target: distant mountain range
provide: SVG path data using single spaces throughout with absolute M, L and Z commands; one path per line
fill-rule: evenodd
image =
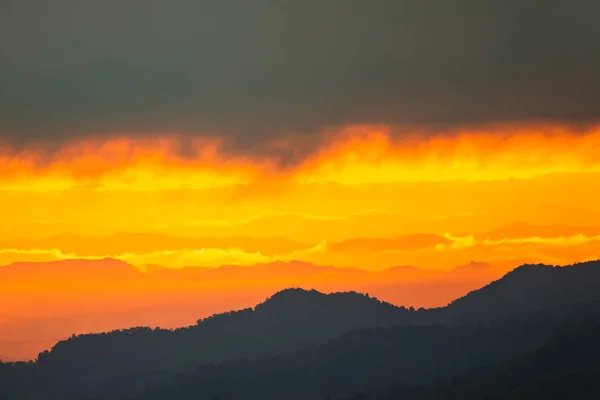
M 170 268 L 149 265 L 144 271 L 122 261 L 108 258 L 97 260 L 71 260 L 30 263 L 22 262 L 0 267 L 0 303 L 12 304 L 10 308 L 0 309 L 0 353 L 12 359 L 33 359 L 40 352 L 74 333 L 98 332 L 139 325 L 171 328 L 189 325 L 199 318 L 223 311 L 248 307 L 257 303 L 273 293 L 288 287 L 298 287 L 328 292 L 356 290 L 389 302 L 418 308 L 440 306 L 503 275 L 511 267 L 485 263 L 472 263 L 447 270 L 429 270 L 408 266 L 399 266 L 380 271 L 368 271 L 356 268 L 340 268 L 297 261 L 265 263 L 248 266 L 225 265 L 217 268 L 204 267 Z
M 404 387 L 430 385 L 469 373 L 473 368 L 511 362 L 551 342 L 556 332 L 578 326 L 588 318 L 600 316 L 600 262 L 589 262 L 563 267 L 524 265 L 494 282 L 461 298 L 442 308 L 417 310 L 394 306 L 365 295 L 352 292 L 325 294 L 313 290 L 291 289 L 280 291 L 254 308 L 216 315 L 187 328 L 172 330 L 138 328 L 99 334 L 74 336 L 41 355 L 36 363 L 1 365 L 0 384 L 5 399 L 103 399 L 126 398 L 149 399 L 336 399 L 364 393 L 375 393 L 393 385 Z
M 378 214 L 379 224 L 373 221 L 374 214 L 352 216 L 349 220 L 339 219 L 320 220 L 296 216 L 272 216 L 246 222 L 254 227 L 252 231 L 247 230 L 227 232 L 231 226 L 220 232 L 218 226 L 213 227 L 211 236 L 199 236 L 184 229 L 180 233 L 152 232 L 124 232 L 101 236 L 90 236 L 66 233 L 45 237 L 20 238 L 0 241 L 0 265 L 7 265 L 15 261 L 49 261 L 70 258 L 91 258 L 114 257 L 141 267 L 150 264 L 178 267 L 203 265 L 213 267 L 228 264 L 246 265 L 279 260 L 289 261 L 296 259 L 317 263 L 363 267 L 378 252 L 402 252 L 402 257 L 396 258 L 381 255 L 374 264 L 387 267 L 393 266 L 399 259 L 411 264 L 423 265 L 421 252 L 435 252 L 441 259 L 431 255 L 426 258 L 432 266 L 445 267 L 445 255 L 450 254 L 458 265 L 482 257 L 477 245 L 487 247 L 487 259 L 513 258 L 516 254 L 525 254 L 518 247 L 524 243 L 539 247 L 549 243 L 571 241 L 571 249 L 578 248 L 576 257 L 584 257 L 596 254 L 600 237 L 600 226 L 572 226 L 556 224 L 540 225 L 518 222 L 486 229 L 472 227 L 468 229 L 462 222 L 435 229 L 429 224 L 441 222 L 437 219 L 419 221 L 419 231 L 405 231 L 407 221 L 395 215 Z M 272 218 L 281 219 L 275 228 L 287 227 L 284 238 L 277 234 L 255 237 L 256 232 L 265 233 Z M 540 261 L 573 259 L 575 255 L 559 256 L 547 249 L 533 253 Z M 490 256 L 490 248 L 499 246 L 513 247 L 513 255 L 505 251 Z M 340 225 L 325 237 L 321 237 L 325 224 Z M 455 233 L 456 226 L 462 226 L 465 231 Z M 360 236 L 350 236 L 348 232 L 361 232 Z M 309 231 L 314 233 L 308 237 L 304 235 Z M 384 229 L 377 232 L 371 229 Z M 527 252 L 530 261 L 532 254 Z

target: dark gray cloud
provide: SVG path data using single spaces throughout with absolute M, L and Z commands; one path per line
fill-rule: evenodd
M 585 123 L 600 116 L 600 2 L 589 0 L 243 0 L 101 0 L 0 0 L 0 131 L 15 144 L 44 139 L 55 142 L 75 136 L 114 132 L 134 134 L 157 132 L 224 133 L 236 149 L 256 150 L 277 135 L 314 132 L 321 126 L 354 123 L 382 123 L 450 126 L 516 120 L 554 120 Z

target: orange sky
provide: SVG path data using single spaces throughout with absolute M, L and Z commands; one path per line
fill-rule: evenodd
M 179 156 L 177 139 L 115 139 L 102 142 L 82 141 L 69 144 L 49 155 L 36 148 L 0 156 L 0 212 L 5 228 L 0 233 L 0 265 L 21 261 L 114 257 L 139 266 L 158 264 L 168 267 L 222 265 L 297 260 L 377 270 L 404 263 L 427 268 L 448 268 L 449 254 L 456 265 L 471 261 L 486 261 L 513 256 L 551 262 L 568 262 L 599 255 L 594 247 L 600 233 L 594 229 L 600 202 L 600 128 L 571 134 L 567 128 L 530 127 L 458 132 L 409 133 L 398 140 L 390 127 L 352 127 L 328 136 L 332 139 L 294 165 L 279 166 L 273 159 L 257 156 L 232 156 L 219 150 L 219 142 L 193 141 L 186 157 Z M 486 237 L 500 228 L 505 236 Z M 410 236 L 426 233 L 436 237 Z
M 477 287 L 524 261 L 566 264 L 600 257 L 600 127 L 577 131 L 564 127 L 521 125 L 448 132 L 411 132 L 399 134 L 397 127 L 350 127 L 322 135 L 327 139 L 313 151 L 285 164 L 266 154 L 227 153 L 218 141 L 192 140 L 183 153 L 177 135 L 140 139 L 82 140 L 66 144 L 51 153 L 32 145 L 17 153 L 0 149 L 0 272 L 14 262 L 47 262 L 61 260 L 100 260 L 108 257 L 126 262 L 144 277 L 166 268 L 271 265 L 258 281 L 239 268 L 218 278 L 204 277 L 203 285 L 191 287 L 204 293 L 193 300 L 176 297 L 188 281 L 180 277 L 170 284 L 154 278 L 150 287 L 146 280 L 136 301 L 131 299 L 141 278 L 123 282 L 113 297 L 129 303 L 138 311 L 174 301 L 180 309 L 187 300 L 191 310 L 177 321 L 165 322 L 167 317 L 147 320 L 168 325 L 192 320 L 193 313 L 202 315 L 253 303 L 272 290 L 289 286 L 310 286 L 330 290 L 361 288 L 395 302 L 412 302 L 416 306 L 442 305 L 463 292 Z M 74 314 L 82 312 L 69 295 L 88 290 L 87 279 L 112 280 L 110 272 L 96 271 L 93 276 L 51 270 L 57 264 L 46 264 L 50 275 L 42 280 L 33 279 L 34 272 L 10 272 L 0 284 L 4 302 L 14 304 L 0 312 L 0 325 L 29 316 L 39 322 L 42 315 L 53 316 L 61 301 L 49 302 L 42 293 L 66 296 Z M 449 270 L 475 262 L 491 266 L 494 273 L 462 272 L 445 291 L 441 289 L 445 275 L 419 275 L 420 295 L 408 296 L 407 276 L 380 272 L 398 266 L 416 266 L 422 271 Z M 282 279 L 271 269 L 290 261 L 371 271 L 376 275 L 370 286 L 352 274 L 314 276 L 308 280 L 288 270 Z M 98 310 L 116 289 L 99 284 Z M 37 302 L 22 303 L 27 296 L 51 307 L 41 314 Z M 272 148 L 290 149 L 295 143 L 280 140 Z M 98 323 L 87 328 L 104 329 Z M 132 324 L 141 319 L 127 317 Z

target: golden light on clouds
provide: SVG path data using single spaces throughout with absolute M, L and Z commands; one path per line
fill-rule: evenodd
M 478 131 L 428 132 L 398 131 L 389 127 L 366 127 L 347 127 L 327 136 L 332 142 L 323 144 L 295 165 L 279 168 L 275 159 L 260 155 L 246 156 L 224 153 L 222 141 L 205 139 L 182 139 L 176 135 L 149 139 L 116 139 L 79 141 L 67 144 L 48 155 L 39 149 L 25 149 L 18 153 L 0 152 L 0 177 L 3 190 L 64 190 L 85 188 L 99 190 L 155 190 L 263 184 L 266 179 L 286 183 L 333 182 L 343 184 L 443 181 L 461 180 L 482 181 L 509 179 L 527 179 L 551 173 L 600 172 L 600 160 L 595 151 L 600 145 L 600 128 L 591 128 L 584 132 L 572 132 L 565 128 L 541 127 L 492 128 Z M 287 141 L 279 146 L 294 147 L 293 141 Z
M 523 262 L 566 264 L 600 257 L 600 128 L 574 132 L 564 128 L 523 126 L 447 132 L 407 132 L 402 136 L 391 127 L 348 127 L 323 137 L 330 138 L 292 163 L 282 163 L 268 152 L 247 154 L 227 152 L 223 142 L 170 136 L 162 138 L 123 138 L 71 142 L 50 152 L 33 147 L 16 152 L 0 151 L 0 292 L 22 305 L 0 313 L 0 321 L 47 318 L 93 312 L 106 313 L 116 307 L 130 324 L 153 323 L 171 326 L 193 322 L 200 312 L 211 313 L 249 305 L 285 287 L 296 286 L 326 290 L 361 290 L 399 304 L 439 306 L 496 278 Z M 52 340 L 76 330 L 114 328 L 126 320 L 106 316 L 90 325 L 63 324 Z M 27 357 L 42 349 L 39 344 L 19 346 Z M 166 306 L 183 311 L 155 314 L 142 311 Z M 293 142 L 280 140 L 275 148 L 294 146 Z M 71 262 L 68 268 L 54 261 Z
M 348 139 L 323 148 L 304 166 L 297 179 L 304 182 L 328 181 L 347 184 L 368 183 L 443 181 L 457 180 L 482 181 L 509 179 L 527 179 L 546 174 L 560 172 L 600 172 L 600 160 L 595 151 L 600 145 L 600 129 L 591 129 L 584 133 L 574 133 L 562 128 L 508 128 L 485 131 L 457 131 L 447 135 L 437 133 L 407 133 L 400 139 L 395 139 L 391 128 L 372 129 L 366 127 L 348 129 L 344 134 Z
M 467 237 L 517 222 L 534 225 L 527 237 L 536 237 L 535 225 L 545 221 L 567 227 L 589 225 L 588 213 L 597 213 L 598 188 L 600 129 L 572 133 L 566 128 L 525 126 L 446 132 L 405 132 L 402 136 L 389 127 L 347 127 L 327 136 L 332 139 L 293 165 L 280 166 L 274 159 L 257 154 L 244 156 L 225 153 L 221 142 L 205 139 L 160 138 L 92 140 L 69 143 L 48 154 L 37 148 L 25 149 L 16 154 L 6 152 L 0 158 L 0 212 L 9 229 L 1 233 L 0 240 L 21 239 L 21 243 L 3 243 L 11 261 L 22 251 L 26 259 L 60 254 L 56 258 L 117 256 L 137 264 L 214 265 L 221 263 L 243 264 L 297 258 L 306 260 L 318 252 L 345 253 L 347 249 L 363 249 L 362 253 L 447 251 L 462 246 L 463 250 L 483 243 Z M 426 241 L 427 233 L 445 238 L 426 249 L 407 242 L 408 234 Z M 364 264 L 363 268 L 385 268 L 391 261 L 378 265 Z M 56 238 L 40 243 L 27 243 L 27 239 Z M 524 239 L 519 236 L 497 244 L 506 245 Z M 352 257 L 343 265 L 356 264 L 358 259 Z M 126 235 L 112 240 L 103 236 Z M 570 238 L 583 232 L 571 232 Z M 448 235 L 458 238 L 451 242 Z

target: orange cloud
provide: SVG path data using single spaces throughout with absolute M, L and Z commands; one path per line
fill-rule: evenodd
M 600 162 L 592 149 L 600 147 L 600 128 L 595 128 L 584 133 L 571 131 L 565 127 L 550 127 L 518 126 L 480 130 L 456 131 L 446 134 L 435 132 L 407 132 L 403 135 L 394 136 L 394 128 L 354 127 L 342 132 L 346 140 L 333 142 L 330 146 L 324 147 L 305 164 L 295 179 L 304 182 L 335 182 L 348 184 L 367 183 L 446 181 L 452 180 L 483 181 L 516 178 L 528 178 L 558 172 L 600 172 Z
M 16 249 L 29 250 L 40 249 L 45 251 L 58 249 L 65 254 L 75 254 L 80 257 L 107 256 L 113 256 L 130 253 L 139 254 L 186 250 L 219 249 L 238 249 L 245 252 L 254 253 L 258 252 L 268 256 L 280 254 L 284 255 L 296 251 L 306 249 L 311 246 L 282 237 L 262 238 L 242 237 L 238 236 L 228 237 L 179 237 L 156 233 L 121 233 L 107 236 L 89 236 L 73 234 L 65 234 L 42 238 L 24 238 L 9 240 L 0 243 L 0 249 Z
M 505 226 L 500 227 L 491 231 L 477 234 L 478 239 L 498 240 L 520 238 L 539 238 L 543 239 L 560 238 L 569 238 L 581 235 L 588 237 L 596 236 L 600 235 L 600 226 L 570 226 L 561 224 L 545 225 L 534 225 L 518 221 Z
M 75 188 L 87 188 L 99 190 L 155 190 L 172 188 L 226 186 L 247 183 L 259 169 L 269 164 L 268 160 L 251 160 L 241 157 L 231 158 L 219 154 L 219 142 L 202 139 L 186 141 L 188 157 L 182 157 L 179 151 L 180 143 L 176 136 L 149 140 L 133 139 L 113 139 L 102 141 L 77 142 L 69 144 L 50 155 L 38 149 L 28 149 L 19 154 L 12 156 L 6 153 L 0 157 L 0 178 L 4 190 L 67 190 Z
M 328 249 L 335 252 L 379 252 L 387 250 L 400 250 L 411 251 L 430 248 L 432 249 L 437 246 L 453 244 L 451 240 L 439 235 L 431 234 L 414 234 L 410 235 L 399 236 L 387 239 L 381 238 L 364 238 L 350 239 L 337 243 L 333 243 L 327 246 Z
M 576 132 L 566 127 L 539 126 L 491 127 L 486 129 L 444 132 L 417 132 L 390 127 L 366 126 L 344 128 L 328 136 L 334 141 L 329 145 L 324 145 L 294 168 L 278 172 L 276 160 L 267 157 L 231 155 L 223 152 L 223 143 L 215 139 L 197 138 L 183 141 L 176 135 L 150 139 L 120 139 L 79 141 L 66 145 L 49 156 L 40 149 L 27 149 L 18 154 L 0 153 L 0 181 L 4 190 L 63 190 L 85 187 L 100 190 L 151 190 L 255 184 L 270 179 L 297 182 L 337 182 L 342 184 L 463 180 L 492 180 L 514 178 L 529 178 L 555 172 L 600 172 L 600 162 L 592 151 L 600 145 L 600 129 L 592 128 L 585 132 Z M 280 146 L 294 147 L 293 142 L 283 142 Z
M 511 259 L 530 262 L 541 262 L 561 264 L 583 259 L 593 259 L 600 255 L 600 236 L 586 236 L 582 234 L 554 237 L 507 237 L 495 239 L 453 235 L 419 234 L 396 236 L 389 238 L 358 238 L 309 244 L 302 244 L 281 239 L 213 238 L 180 238 L 154 234 L 123 234 L 105 237 L 89 237 L 74 235 L 59 236 L 46 239 L 15 240 L 6 242 L 12 245 L 21 244 L 22 248 L 0 248 L 0 266 L 20 261 L 49 261 L 79 259 L 95 260 L 110 257 L 127 262 L 143 270 L 154 264 L 177 269 L 191 266 L 214 267 L 225 265 L 247 266 L 262 263 L 297 260 L 307 262 L 373 270 L 379 270 L 405 264 L 410 264 L 432 269 L 445 269 L 449 262 L 468 263 L 474 260 L 495 263 Z M 246 245 L 246 249 L 227 245 L 236 243 Z M 129 240 L 115 243 L 116 238 Z M 258 249 L 251 249 L 250 245 L 257 245 Z M 135 241 L 147 237 L 148 241 Z M 276 248 L 281 251 L 268 253 Z M 60 241 L 71 237 L 72 241 Z M 127 245 L 133 250 L 127 252 Z M 164 237 L 165 243 L 159 240 Z

